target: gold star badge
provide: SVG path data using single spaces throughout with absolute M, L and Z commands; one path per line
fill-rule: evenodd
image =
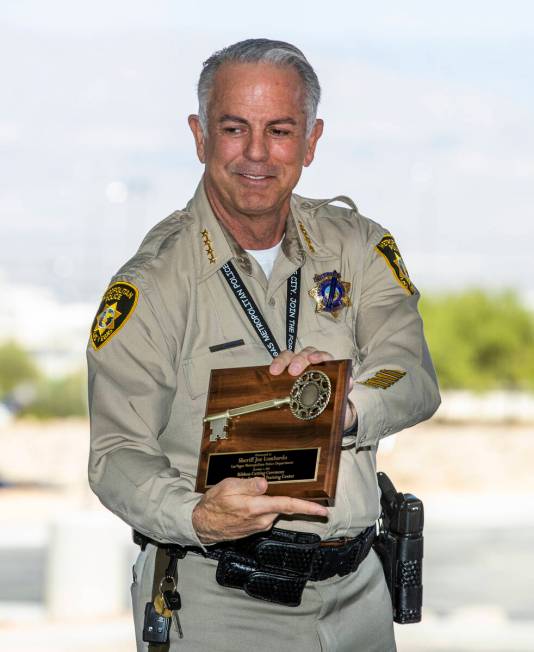
M 95 328 L 101 336 L 106 330 L 110 329 L 113 330 L 115 327 L 115 320 L 119 318 L 122 313 L 118 310 L 117 306 L 117 302 L 110 305 L 106 304 L 103 311 L 97 316 L 97 323 Z
M 341 310 L 352 305 L 348 294 L 351 287 L 351 282 L 342 281 L 338 272 L 334 271 L 314 276 L 315 286 L 309 291 L 309 295 L 315 300 L 316 304 L 315 311 L 320 312 L 324 311 L 331 314 L 337 319 Z

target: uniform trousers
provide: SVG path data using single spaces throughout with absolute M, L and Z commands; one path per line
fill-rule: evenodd
M 393 629 L 391 602 L 380 562 L 375 552 L 371 551 L 355 572 L 343 577 L 335 576 L 324 581 L 308 582 L 304 590 L 300 607 L 283 606 L 249 597 L 244 591 L 220 586 L 215 579 L 217 562 L 193 553 L 178 561 L 178 588 L 183 602 L 179 615 L 184 635 L 183 639 L 178 639 L 178 633 L 171 626 L 170 645 L 171 652 L 365 652 L 396 652 Z M 149 545 L 139 555 L 133 570 L 132 599 L 138 652 L 147 652 L 148 644 L 142 641 L 144 606 L 151 598 L 156 547 Z

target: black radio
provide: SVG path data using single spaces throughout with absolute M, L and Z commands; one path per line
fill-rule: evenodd
M 421 622 L 422 592 L 423 531 L 424 517 L 423 502 L 413 495 L 397 492 L 389 477 L 384 472 L 378 472 L 377 477 L 381 492 L 381 504 L 382 510 L 379 534 L 374 544 L 374 548 L 381 560 L 392 601 L 394 622 L 402 624 Z

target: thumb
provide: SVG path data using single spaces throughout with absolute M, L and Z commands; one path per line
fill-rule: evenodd
M 265 493 L 267 489 L 268 485 L 267 481 L 264 477 L 259 476 L 248 479 L 247 482 L 249 483 L 250 495 L 260 495 Z

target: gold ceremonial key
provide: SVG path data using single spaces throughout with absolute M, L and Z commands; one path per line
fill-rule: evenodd
M 154 599 L 154 608 L 157 613 L 165 618 L 172 618 L 172 611 L 167 608 L 165 602 L 163 594 L 159 592 Z
M 296 418 L 306 420 L 315 418 L 321 414 L 328 404 L 331 394 L 331 385 L 330 380 L 326 374 L 320 371 L 313 370 L 304 373 L 294 382 L 289 396 L 282 398 L 277 398 L 250 404 L 210 415 L 204 417 L 204 423 L 210 423 L 210 441 L 228 438 L 228 423 L 231 418 L 260 411 L 289 405 L 291 412 Z

